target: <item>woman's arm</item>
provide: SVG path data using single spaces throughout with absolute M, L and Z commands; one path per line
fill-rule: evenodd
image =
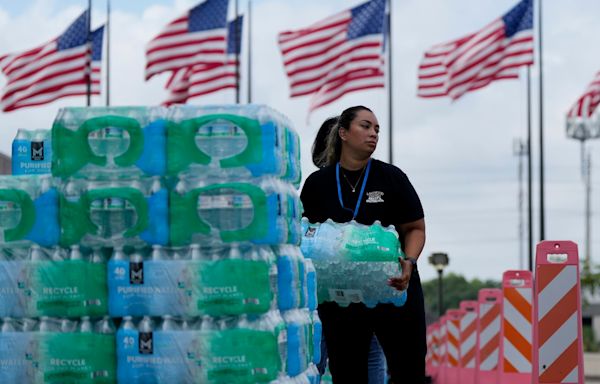
M 404 235 L 404 252 L 407 259 L 417 259 L 422 251 L 425 243 L 425 222 L 423 218 L 415 221 L 407 223 L 401 225 L 400 230 Z M 406 290 L 412 273 L 413 265 L 409 260 L 399 259 L 402 269 L 402 273 L 400 277 L 389 279 L 388 284 L 393 287 L 399 290 Z

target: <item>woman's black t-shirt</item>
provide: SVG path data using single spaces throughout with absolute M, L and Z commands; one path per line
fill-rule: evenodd
M 395 166 L 373 159 L 361 203 L 355 221 L 367 225 L 372 225 L 378 219 L 383 226 L 395 225 L 396 230 L 400 231 L 400 225 L 422 219 L 424 214 L 420 199 L 405 173 Z M 340 204 L 336 179 L 336 165 L 331 165 L 318 170 L 311 174 L 306 180 L 301 193 L 301 199 L 304 209 L 304 215 L 312 223 L 323 222 L 330 218 L 336 222 L 342 223 L 352 220 L 354 210 L 357 202 L 364 176 L 360 171 L 350 171 L 340 168 L 340 185 L 344 208 Z M 404 244 L 403 235 L 399 232 L 401 244 Z M 353 193 L 351 185 L 357 184 Z

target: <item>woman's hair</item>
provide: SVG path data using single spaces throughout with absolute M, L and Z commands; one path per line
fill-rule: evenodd
M 312 146 L 312 158 L 314 165 L 318 167 L 322 167 L 326 165 L 321 163 L 323 159 L 323 155 L 326 150 L 327 139 L 333 127 L 336 126 L 339 117 L 331 117 L 324 121 L 318 131 Z
M 339 129 L 344 129 L 349 130 L 351 122 L 355 119 L 357 113 L 364 110 L 372 112 L 369 108 L 361 105 L 348 108 L 342 112 L 340 116 L 337 119 L 337 124 L 329 128 L 329 132 L 326 138 L 324 148 L 319 152 L 315 152 L 316 142 L 313 145 L 313 162 L 319 167 L 336 164 L 339 160 L 341 155 L 342 142 L 339 133 Z M 323 126 L 322 126 L 318 133 L 317 138 L 323 129 Z M 328 119 L 323 125 L 325 125 Z

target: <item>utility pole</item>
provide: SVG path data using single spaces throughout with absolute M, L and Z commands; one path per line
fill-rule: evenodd
M 584 273 L 588 273 L 591 272 L 591 156 L 590 151 L 586 151 L 585 141 L 582 141 L 582 175 L 584 183 L 585 193 L 585 252 Z
M 519 222 L 518 226 L 519 246 L 519 269 L 524 270 L 524 247 L 525 241 L 524 230 L 525 226 L 524 223 L 524 211 L 523 213 L 524 201 L 523 162 L 523 157 L 528 156 L 528 148 L 525 142 L 519 138 L 514 139 L 513 154 L 518 157 L 518 202 Z

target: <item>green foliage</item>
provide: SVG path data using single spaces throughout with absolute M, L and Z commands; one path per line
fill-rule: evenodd
M 451 273 L 443 277 L 443 314 L 448 309 L 454 308 L 458 309 L 461 301 L 466 300 L 476 300 L 480 289 L 485 288 L 499 288 L 502 284 L 498 281 L 488 280 L 484 281 L 477 279 L 468 281 L 461 275 Z M 436 278 L 423 283 L 423 288 L 425 299 L 425 308 L 429 318 L 433 319 L 437 318 L 438 310 L 438 279 Z
M 596 339 L 594 333 L 594 331 L 591 325 L 584 325 L 582 329 L 583 343 L 584 351 L 589 352 L 598 352 L 600 349 L 598 343 L 596 343 Z
M 600 265 L 591 266 L 587 263 L 584 262 L 581 273 L 581 282 L 582 290 L 589 290 L 593 295 L 597 289 L 600 289 Z

